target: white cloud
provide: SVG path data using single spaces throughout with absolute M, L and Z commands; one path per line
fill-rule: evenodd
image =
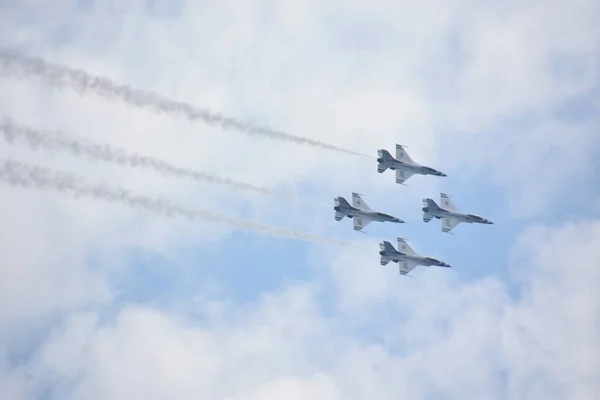
M 74 384 L 73 392 L 56 394 L 60 397 L 117 399 L 127 397 L 180 398 L 267 399 L 276 394 L 287 397 L 309 392 L 322 399 L 406 396 L 410 398 L 422 398 L 437 393 L 445 398 L 481 397 L 486 398 L 560 398 L 589 399 L 598 393 L 600 369 L 597 357 L 600 312 L 595 291 L 599 276 L 597 258 L 600 245 L 600 222 L 554 228 L 539 227 L 525 231 L 517 242 L 512 268 L 519 270 L 522 277 L 518 299 L 509 299 L 506 286 L 498 281 L 455 283 L 447 279 L 431 280 L 432 274 L 423 273 L 411 281 L 388 280 L 396 289 L 385 292 L 386 304 L 358 325 L 369 326 L 372 334 L 385 336 L 381 345 L 359 335 L 353 314 L 325 316 L 317 303 L 318 287 L 296 286 L 264 297 L 255 304 L 240 309 L 238 305 L 222 303 L 224 313 L 216 319 L 198 320 L 144 307 L 125 307 L 115 318 L 101 321 L 92 314 L 74 315 L 46 342 L 38 360 L 29 366 L 32 376 L 51 376 Z
M 81 244 L 101 239 L 88 230 L 84 236 L 82 229 L 72 229 L 64 223 L 65 214 L 76 215 L 75 211 L 42 194 L 30 196 L 2 187 L 0 191 L 5 206 L 0 209 L 0 219 L 4 222 L 0 240 L 1 251 L 0 262 L 0 305 L 0 331 L 15 328 L 22 323 L 31 323 L 40 316 L 41 310 L 87 305 L 108 300 L 110 291 L 102 275 L 85 267 L 89 261 L 86 257 L 90 248 L 80 249 Z M 54 210 L 54 214 L 49 215 L 34 207 L 39 201 L 44 201 L 48 207 Z M 8 224 L 17 217 L 18 223 Z M 58 233 L 61 237 L 49 238 Z

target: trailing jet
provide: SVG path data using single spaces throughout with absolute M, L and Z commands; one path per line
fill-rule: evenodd
M 338 197 L 334 199 L 335 220 L 339 221 L 345 217 L 353 218 L 354 230 L 360 231 L 372 221 L 387 222 L 403 223 L 405 222 L 391 215 L 371 210 L 367 203 L 356 193 L 352 193 L 352 206 L 342 197 Z
M 435 201 L 429 198 L 423 199 L 423 221 L 427 223 L 433 218 L 440 219 L 442 224 L 442 231 L 447 233 L 451 231 L 455 226 L 462 222 L 471 223 L 492 224 L 494 223 L 480 216 L 463 212 L 458 209 L 449 198 L 448 194 L 440 193 L 440 203 L 442 204 L 443 208 L 437 205 Z
M 451 266 L 446 263 L 431 257 L 425 257 L 415 252 L 407 243 L 404 239 L 397 237 L 398 249 L 394 248 L 391 243 L 384 241 L 380 244 L 380 253 L 381 258 L 380 262 L 383 266 L 387 265 L 390 261 L 399 263 L 399 273 L 402 275 L 406 275 L 418 265 L 431 266 L 431 265 L 450 268 Z
M 389 168 L 396 171 L 396 183 L 402 184 L 414 174 L 431 175 L 446 177 L 447 175 L 433 168 L 416 163 L 412 159 L 407 153 L 402 145 L 396 144 L 396 158 L 392 157 L 388 151 L 383 149 L 378 150 L 378 172 L 382 173 Z

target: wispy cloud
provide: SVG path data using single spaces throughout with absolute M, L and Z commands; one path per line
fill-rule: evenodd
M 57 395 L 92 398 L 146 397 L 155 393 L 185 399 L 202 397 L 268 399 L 274 396 L 310 394 L 319 399 L 360 399 L 373 395 L 383 398 L 469 397 L 510 398 L 593 398 L 600 388 L 598 378 L 600 367 L 592 349 L 598 345 L 599 315 L 595 285 L 600 276 L 595 259 L 600 248 L 600 224 L 595 222 L 549 228 L 541 226 L 522 232 L 514 247 L 516 257 L 510 265 L 521 273 L 520 298 L 511 300 L 508 285 L 493 278 L 469 283 L 459 283 L 440 278 L 444 274 L 423 273 L 415 280 L 400 283 L 389 274 L 382 302 L 364 318 L 323 311 L 317 299 L 322 285 L 294 284 L 245 306 L 201 295 L 176 315 L 147 306 L 132 305 L 124 308 L 112 319 L 103 322 L 94 312 L 73 314 L 43 347 L 40 358 L 29 365 L 29 372 L 59 377 L 73 386 L 69 391 Z M 576 267 L 564 268 L 574 260 L 570 252 L 553 252 L 558 244 L 577 252 Z M 188 322 L 198 309 L 203 310 L 201 326 Z M 361 336 L 361 332 L 370 332 L 381 340 L 371 341 Z M 114 374 L 115 364 L 124 366 L 122 373 Z M 453 374 L 448 370 L 460 370 L 461 374 Z

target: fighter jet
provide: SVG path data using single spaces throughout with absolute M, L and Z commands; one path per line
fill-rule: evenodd
M 399 263 L 399 273 L 402 275 L 406 275 L 418 265 L 431 266 L 431 265 L 450 268 L 451 266 L 446 263 L 431 257 L 425 257 L 415 252 L 407 243 L 403 238 L 397 237 L 398 249 L 394 248 L 391 243 L 384 241 L 380 244 L 380 253 L 381 258 L 380 262 L 383 266 L 387 265 L 390 261 Z
M 392 157 L 388 151 L 383 149 L 378 150 L 378 172 L 382 173 L 389 168 L 396 171 L 396 183 L 402 184 L 414 174 L 431 175 L 446 177 L 447 175 L 437 170 L 427 166 L 421 165 L 413 161 L 411 157 L 407 153 L 402 145 L 396 144 L 396 158 Z
M 443 232 L 448 233 L 457 225 L 462 222 L 471 223 L 492 224 L 494 223 L 480 216 L 473 214 L 465 213 L 459 210 L 453 203 L 445 193 L 440 193 L 440 202 L 444 208 L 439 207 L 434 200 L 429 198 L 423 199 L 423 221 L 427 223 L 433 218 L 440 219 L 442 224 L 441 228 Z
M 360 195 L 356 193 L 352 193 L 352 206 L 342 197 L 338 197 L 334 199 L 335 220 L 339 221 L 345 217 L 353 218 L 354 230 L 360 231 L 372 221 L 387 222 L 403 223 L 405 222 L 391 215 L 371 210 L 367 203 L 362 199 Z

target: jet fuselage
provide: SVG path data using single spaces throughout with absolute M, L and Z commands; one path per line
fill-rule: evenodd
M 386 222 L 395 222 L 399 223 L 403 221 L 391 215 L 380 212 L 363 210 L 350 206 L 351 207 L 346 207 L 339 205 L 341 206 L 334 206 L 334 210 L 341 213 L 345 214 L 348 218 L 359 217 L 364 217 L 375 221 Z
M 460 212 L 446 210 L 439 207 L 437 208 L 427 206 L 422 208 L 422 211 L 429 214 L 437 219 L 446 218 L 455 218 L 467 223 L 472 223 L 493 224 L 492 222 L 478 215 Z
M 442 267 L 450 267 L 450 265 L 446 263 L 431 257 L 426 257 L 418 255 L 409 255 L 395 250 L 393 251 L 383 250 L 379 252 L 380 256 L 389 258 L 390 260 L 394 262 L 411 261 L 419 264 L 420 265 L 430 266 L 432 265 Z
M 397 160 L 393 158 L 383 157 L 378 157 L 376 161 L 381 164 L 392 170 L 403 169 L 412 172 L 416 174 L 426 175 L 447 176 L 447 175 L 433 168 L 425 166 L 415 163 L 408 163 Z

